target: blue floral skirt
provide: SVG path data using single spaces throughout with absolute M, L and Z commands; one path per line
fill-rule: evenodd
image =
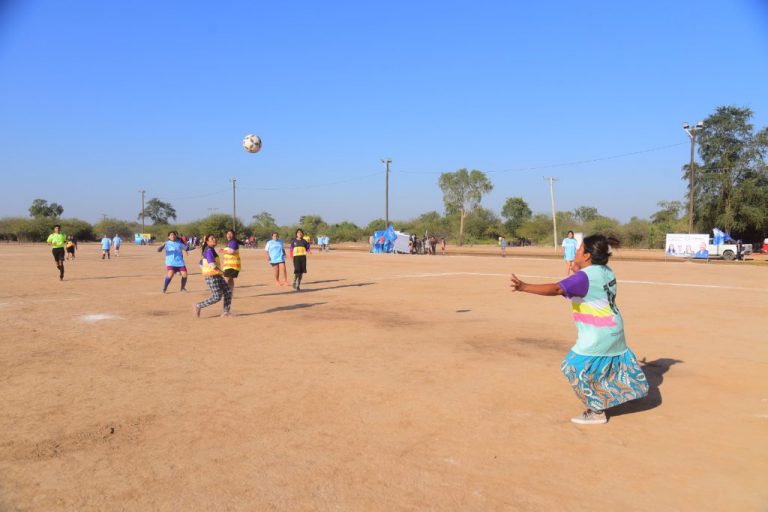
M 590 410 L 601 411 L 629 401 L 645 397 L 648 393 L 649 386 L 645 375 L 631 350 L 627 349 L 625 353 L 615 356 L 587 356 L 569 352 L 561 364 L 561 370 L 579 398 Z

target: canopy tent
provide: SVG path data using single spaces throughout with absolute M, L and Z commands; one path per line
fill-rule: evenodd
M 374 231 L 372 252 L 377 254 L 382 253 L 402 253 L 407 254 L 409 251 L 409 235 L 405 233 L 399 232 L 394 230 L 391 224 L 386 230 L 378 231 Z

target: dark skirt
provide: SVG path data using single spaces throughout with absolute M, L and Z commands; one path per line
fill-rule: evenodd
M 307 273 L 307 257 L 304 255 L 300 256 L 294 256 L 293 259 L 294 270 L 294 274 L 302 274 Z

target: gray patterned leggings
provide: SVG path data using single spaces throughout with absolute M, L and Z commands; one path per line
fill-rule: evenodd
M 232 292 L 225 280 L 221 275 L 205 277 L 205 281 L 212 293 L 211 297 L 197 304 L 198 307 L 203 308 L 215 304 L 223 298 L 224 300 L 224 304 L 223 308 L 225 313 L 229 313 L 232 300 Z

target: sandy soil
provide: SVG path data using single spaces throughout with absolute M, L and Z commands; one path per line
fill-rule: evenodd
M 768 509 L 768 350 L 766 326 L 768 267 L 756 265 L 615 261 L 621 306 L 631 347 L 644 363 L 652 388 L 649 398 L 618 411 L 605 426 L 579 427 L 567 420 L 582 409 L 558 368 L 575 337 L 567 300 L 510 293 L 507 275 L 512 271 L 534 282 L 562 278 L 563 262 L 531 255 L 518 258 L 462 256 L 376 256 L 354 251 L 311 255 L 303 292 L 274 288 L 262 251 L 244 251 L 244 268 L 235 293 L 234 318 L 218 318 L 219 304 L 194 319 L 192 305 L 207 295 L 197 269 L 190 279 L 191 294 L 180 294 L 175 279 L 167 295 L 160 294 L 164 259 L 153 248 L 125 246 L 121 258 L 102 262 L 97 245 L 84 245 L 61 283 L 47 247 L 0 246 L 2 268 L 0 374 L 0 510 L 85 510 L 476 511 L 691 510 L 753 511 Z

